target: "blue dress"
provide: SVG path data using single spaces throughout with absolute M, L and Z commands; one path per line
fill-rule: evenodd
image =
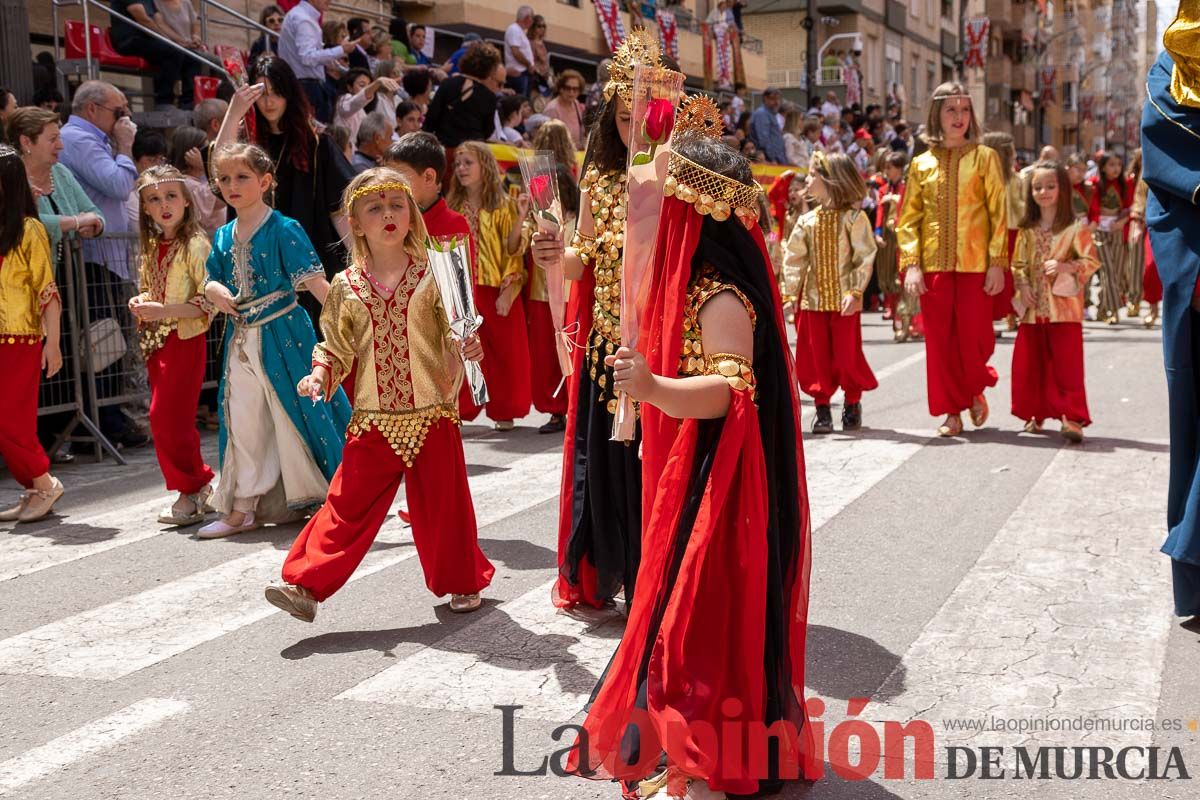
M 225 325 L 223 378 L 219 399 L 219 450 L 223 472 L 228 451 L 228 389 L 229 359 L 238 357 L 238 336 L 245 325 L 259 328 L 262 366 L 278 399 L 327 482 L 341 464 L 344 435 L 352 410 L 344 392 L 339 388 L 328 403 L 314 403 L 297 395 L 296 384 L 311 372 L 311 357 L 317 338 L 308 314 L 297 302 L 297 288 L 314 276 L 325 277 L 324 268 L 303 228 L 296 221 L 272 210 L 249 239 L 241 254 L 236 251 L 233 222 L 217 230 L 207 265 L 208 280 L 220 282 L 233 292 L 242 320 Z
M 1148 96 L 1142 120 L 1143 176 L 1150 188 L 1146 211 L 1146 222 L 1164 292 L 1162 311 L 1163 343 L 1169 402 L 1170 444 L 1170 472 L 1167 515 L 1168 536 L 1161 550 L 1171 558 L 1176 615 L 1185 616 L 1200 615 L 1200 405 L 1200 315 L 1190 307 L 1200 268 L 1200 145 L 1200 110 L 1177 104 L 1169 91 L 1174 64 L 1168 53 L 1161 54 L 1148 75 Z

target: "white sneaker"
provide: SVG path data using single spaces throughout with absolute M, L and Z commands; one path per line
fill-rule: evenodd
M 222 519 L 201 527 L 196 534 L 197 538 L 204 539 L 216 539 L 254 530 L 260 527 L 253 512 L 245 512 L 245 516 L 241 525 L 235 526 L 229 524 Z

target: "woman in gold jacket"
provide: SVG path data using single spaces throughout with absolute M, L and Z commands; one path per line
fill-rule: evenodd
M 901 269 L 905 271 L 905 290 L 920 296 L 926 336 L 927 376 L 930 414 L 947 416 L 937 432 L 942 436 L 959 436 L 962 432 L 961 412 L 969 409 L 974 426 L 983 426 L 989 413 L 983 391 L 997 383 L 997 373 L 987 363 L 993 353 L 992 298 L 1004 289 L 1007 260 L 1007 200 L 1005 183 L 995 151 L 979 144 L 980 130 L 964 86 L 945 82 L 933 94 L 927 128 L 931 149 L 914 158 L 908 172 L 907 190 L 897 227 Z

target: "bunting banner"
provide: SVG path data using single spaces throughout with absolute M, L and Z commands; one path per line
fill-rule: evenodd
M 733 88 L 733 56 L 728 33 L 729 25 L 723 22 L 713 24 L 712 30 L 716 48 L 716 83 L 718 88 L 727 90 Z
M 987 39 L 990 28 L 990 20 L 986 18 L 975 18 L 966 21 L 965 27 L 966 47 L 964 66 L 981 68 L 985 67 L 987 48 Z
M 620 12 L 620 6 L 617 0 L 593 0 L 599 21 L 609 51 L 614 52 L 624 40 L 626 35 Z
M 1057 67 L 1042 67 L 1039 76 L 1039 88 L 1041 104 L 1043 106 L 1056 102 L 1055 81 L 1057 73 Z
M 679 54 L 677 21 L 673 12 L 660 9 L 657 13 L 657 19 L 663 52 L 678 62 Z
M 1091 122 L 1094 118 L 1094 111 L 1095 97 L 1092 95 L 1084 95 L 1081 99 L 1080 109 L 1081 119 L 1084 122 Z
M 703 57 L 703 67 L 704 89 L 711 92 L 713 88 L 713 46 L 711 26 L 706 22 L 701 24 L 701 30 Z

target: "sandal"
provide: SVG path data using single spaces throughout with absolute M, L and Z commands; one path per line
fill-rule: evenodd
M 938 437 L 949 438 L 960 436 L 963 431 L 963 425 L 960 415 L 948 415 L 945 421 L 937 430 Z
M 196 524 L 204 520 L 209 510 L 207 502 L 213 492 L 211 486 L 206 486 L 198 492 L 185 496 L 182 500 L 190 504 L 191 511 L 181 508 L 179 500 L 170 509 L 164 509 L 159 515 L 157 521 L 161 524 L 184 527 Z
M 970 410 L 971 421 L 976 428 L 982 427 L 987 421 L 989 414 L 989 408 L 985 396 L 981 393 L 974 398 Z
M 449 606 L 450 611 L 457 613 L 469 613 L 479 609 L 482 604 L 480 593 L 474 593 L 472 594 L 452 594 Z

